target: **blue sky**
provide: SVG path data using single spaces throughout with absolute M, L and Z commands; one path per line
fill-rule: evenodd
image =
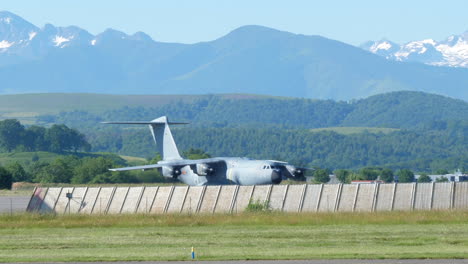
M 131 34 L 137 31 L 143 31 L 157 41 L 191 43 L 215 39 L 240 26 L 255 24 L 307 35 L 319 35 L 356 45 L 368 40 L 377 40 L 385 37 L 396 42 L 403 43 L 408 41 L 429 38 L 440 40 L 452 34 L 460 34 L 468 29 L 468 0 L 424 0 L 394 0 L 390 1 L 368 0 L 341 1 L 335 0 L 296 0 L 285 1 L 275 0 L 169 0 L 163 1 L 155 0 L 1 0 L 0 9 L 13 12 L 41 28 L 46 22 L 59 26 L 76 25 L 94 34 L 100 33 L 107 28 L 113 28 Z

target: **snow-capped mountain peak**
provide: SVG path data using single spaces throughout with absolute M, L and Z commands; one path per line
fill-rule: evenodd
M 11 42 L 9 42 L 5 40 L 1 40 L 3 41 L 0 41 L 0 49 L 4 49 L 8 48 L 15 43 Z
M 73 40 L 73 37 L 69 38 L 66 38 L 62 36 L 56 35 L 53 41 L 55 44 L 55 46 L 60 46 L 64 43 L 69 42 L 72 38 Z
M 468 67 L 468 30 L 464 33 L 459 35 L 451 35 L 446 40 L 438 42 L 432 39 L 426 39 L 418 41 L 412 41 L 402 45 L 394 44 L 389 45 L 389 41 L 385 40 L 373 42 L 367 42 L 360 47 L 390 60 L 419 62 L 431 65 L 459 67 Z M 367 44 L 369 43 L 374 43 L 371 45 Z
M 362 48 L 371 52 L 387 58 L 390 59 L 390 57 L 394 55 L 392 54 L 399 50 L 399 45 L 388 40 L 384 39 L 383 39 L 379 41 L 370 41 L 365 43 L 361 45 L 361 49 Z
M 389 50 L 392 46 L 393 45 L 388 42 L 389 41 L 383 41 L 385 42 L 376 43 L 372 46 L 370 50 L 375 53 L 376 52 L 379 50 Z
M 0 54 L 14 54 L 24 58 L 37 58 L 37 56 L 42 56 L 58 48 L 60 49 L 75 46 L 99 46 L 103 35 L 108 37 L 111 41 L 117 41 L 130 39 L 134 41 L 149 42 L 154 43 L 151 38 L 142 32 L 138 32 L 131 36 L 119 31 L 109 29 L 105 32 L 95 36 L 84 30 L 75 26 L 61 27 L 57 27 L 51 24 L 47 24 L 39 28 L 20 17 L 8 11 L 0 11 Z

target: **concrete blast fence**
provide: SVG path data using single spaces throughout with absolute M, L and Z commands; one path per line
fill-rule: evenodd
M 34 212 L 63 214 L 68 213 L 95 214 L 113 214 L 146 213 L 160 214 L 167 213 L 234 213 L 244 211 L 251 201 L 267 204 L 273 210 L 288 212 L 351 212 L 358 211 L 363 212 L 405 210 L 431 210 L 468 209 L 468 182 L 428 183 L 368 184 L 352 185 L 348 184 L 296 185 L 269 185 L 247 186 L 226 185 L 222 186 L 172 186 L 150 187 L 66 187 L 36 188 L 28 204 L 27 211 Z

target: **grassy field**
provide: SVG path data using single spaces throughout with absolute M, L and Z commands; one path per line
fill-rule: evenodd
M 468 212 L 459 211 L 432 212 L 350 213 L 308 214 L 249 213 L 234 215 L 127 215 L 113 216 L 109 215 L 87 216 L 80 215 L 62 216 L 26 214 L 9 216 L 5 215 L 0 216 L 0 262 L 39 261 L 59 261 L 168 260 L 189 260 L 191 247 L 194 246 L 199 260 L 269 259 L 385 258 L 468 258 Z
M 327 128 L 322 128 L 312 129 L 309 131 L 314 132 L 331 131 L 336 132 L 336 133 L 345 135 L 356 134 L 367 132 L 368 133 L 382 133 L 386 134 L 397 131 L 400 129 L 388 128 L 368 127 L 329 127 Z

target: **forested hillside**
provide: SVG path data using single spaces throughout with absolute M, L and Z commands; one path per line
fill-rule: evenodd
M 315 128 L 339 126 L 353 126 L 403 128 L 410 129 L 419 128 L 435 121 L 446 120 L 468 120 L 468 102 L 437 95 L 418 92 L 392 92 L 350 102 L 273 97 L 253 97 L 241 98 L 212 95 L 201 96 L 192 101 L 187 101 L 185 96 L 178 101 L 171 98 L 172 104 L 160 104 L 156 103 L 151 107 L 144 107 L 126 106 L 115 109 L 104 110 L 100 112 L 81 110 L 61 112 L 57 115 L 43 115 L 38 117 L 38 121 L 44 124 L 62 123 L 75 127 L 94 129 L 102 128 L 98 122 L 112 120 L 151 120 L 163 115 L 169 116 L 170 120 L 190 122 L 193 126 L 206 127 L 259 127 L 270 126 L 288 128 Z
M 419 131 L 398 131 L 386 134 L 382 133 L 365 133 L 346 135 L 326 131 L 315 133 L 305 130 L 270 129 L 248 128 L 202 128 L 190 127 L 173 129 L 174 136 L 180 150 L 192 148 L 202 149 L 215 156 L 247 156 L 251 158 L 286 160 L 300 165 L 324 167 L 332 169 L 341 168 L 350 168 L 355 169 L 367 166 L 385 166 L 393 169 L 408 168 L 419 171 L 431 172 L 442 168 L 450 170 L 468 165 L 468 143 L 466 137 L 468 130 L 468 122 L 451 124 L 451 129 L 423 133 Z M 153 157 L 157 153 L 148 128 L 125 129 L 111 128 L 101 131 L 97 131 L 89 135 L 89 139 L 95 151 L 107 151 L 136 156 Z

